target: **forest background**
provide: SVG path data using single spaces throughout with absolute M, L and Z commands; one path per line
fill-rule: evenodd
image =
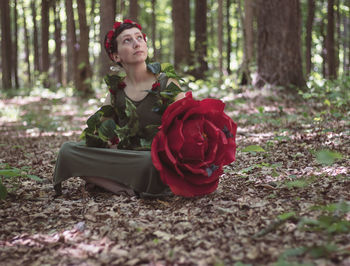
M 281 265 L 350 265 L 350 260 L 350 163 L 350 0 L 154 0 L 150 1 L 138 0 L 0 0 L 1 28 L 0 155 L 0 262 L 7 265 Z M 236 161 L 225 167 L 217 191 L 204 197 L 190 199 L 174 196 L 157 199 L 145 199 L 87 191 L 81 179 L 77 177 L 65 182 L 62 196 L 56 198 L 52 186 L 52 175 L 60 146 L 66 141 L 78 140 L 87 119 L 102 103 L 107 91 L 103 78 L 110 71 L 111 63 L 103 49 L 102 40 L 114 21 L 129 18 L 141 24 L 147 36 L 151 60 L 172 63 L 184 80 L 183 87 L 191 89 L 197 98 L 215 97 L 226 103 L 225 112 L 238 124 Z
M 327 80 L 344 79 L 350 73 L 350 29 L 349 14 L 350 4 L 349 0 L 307 1 L 239 1 L 235 0 L 205 1 L 201 0 L 163 1 L 124 1 L 120 0 L 86 1 L 81 0 L 75 1 L 3 0 L 1 4 L 1 65 L 2 93 L 12 88 L 49 87 L 54 90 L 63 87 L 72 87 L 83 95 L 91 93 L 102 81 L 102 77 L 109 72 L 111 63 L 104 51 L 103 44 L 104 34 L 108 31 L 115 20 L 129 18 L 139 22 L 147 35 L 151 60 L 174 63 L 178 71 L 188 75 L 191 82 L 200 79 L 210 80 L 212 87 L 236 88 L 240 85 L 257 84 L 261 87 L 265 83 L 302 88 L 309 82 L 323 83 Z

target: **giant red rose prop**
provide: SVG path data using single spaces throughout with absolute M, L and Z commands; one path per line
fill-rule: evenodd
M 192 94 L 188 92 L 185 98 L 175 102 L 167 108 L 162 117 L 162 123 L 158 132 L 153 141 L 151 151 L 153 163 L 156 169 L 160 172 L 160 176 L 163 182 L 168 185 L 174 194 L 189 197 L 208 194 L 214 191 L 218 187 L 219 177 L 222 173 L 222 166 L 230 163 L 235 160 L 236 145 L 235 140 L 237 125 L 224 112 L 225 105 L 222 101 L 214 99 L 205 99 L 200 101 L 192 99 Z

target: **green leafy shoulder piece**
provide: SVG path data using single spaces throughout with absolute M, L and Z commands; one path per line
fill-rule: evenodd
M 104 80 L 111 94 L 115 95 L 118 88 L 118 84 L 120 84 L 124 78 L 124 76 L 123 75 L 119 75 L 113 74 L 115 75 L 106 75 L 104 78 Z

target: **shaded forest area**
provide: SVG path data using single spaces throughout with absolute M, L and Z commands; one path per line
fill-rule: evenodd
M 164 1 L 122 0 L 0 0 L 1 30 L 0 173 L 0 265 L 9 265 L 280 265 L 350 265 L 350 260 L 350 118 L 350 0 L 168 0 Z M 88 191 L 79 177 L 65 181 L 63 196 L 55 197 L 52 185 L 52 175 L 59 148 L 66 141 L 77 141 L 87 119 L 102 103 L 106 93 L 103 76 L 110 71 L 111 64 L 100 43 L 115 20 L 130 18 L 140 23 L 147 36 L 151 60 L 172 63 L 184 79 L 183 87 L 191 89 L 196 98 L 220 98 L 226 105 L 225 111 L 238 124 L 236 161 L 225 167 L 217 191 L 207 196 L 188 199 L 177 196 L 149 199 L 117 195 L 102 191 Z

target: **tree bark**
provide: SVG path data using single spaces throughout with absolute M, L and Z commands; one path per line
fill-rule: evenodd
M 63 75 L 62 62 L 62 54 L 61 50 L 62 42 L 61 29 L 62 27 L 59 15 L 60 13 L 60 9 L 59 0 L 58 1 L 56 0 L 56 3 L 52 6 L 54 13 L 54 18 L 55 34 L 54 32 L 55 38 L 55 73 L 57 85 L 60 86 L 62 85 Z
M 202 0 L 196 0 L 195 5 L 195 53 L 194 51 L 195 57 L 195 65 L 198 65 L 193 73 L 196 78 L 200 79 L 204 78 L 205 74 L 204 72 L 208 70 L 207 59 L 207 14 L 206 16 L 207 10 L 207 2 Z
M 14 39 L 12 53 L 13 62 L 12 67 L 13 65 L 13 71 L 15 87 L 17 89 L 19 88 L 18 69 L 18 17 L 17 0 L 14 0 L 14 13 L 13 11 L 14 17 Z
M 309 75 L 311 71 L 312 65 L 311 57 L 312 41 L 312 35 L 313 23 L 315 15 L 315 0 L 308 0 L 307 20 L 306 23 L 306 31 L 305 42 L 306 48 L 305 52 L 306 70 L 306 75 Z
M 348 42 L 348 65 L 347 74 L 350 75 L 350 37 L 348 40 L 349 44 Z M 348 26 L 350 23 L 349 24 L 350 16 L 350 0 L 347 1 L 348 11 L 349 9 L 348 16 L 349 20 L 348 21 Z
M 49 49 L 48 45 L 49 39 L 49 9 L 50 1 L 48 0 L 42 0 L 41 19 L 42 17 L 41 26 L 41 53 L 42 51 L 41 58 L 41 70 L 45 75 L 43 82 L 44 87 L 48 88 L 50 86 L 48 73 L 49 71 L 50 62 L 49 57 Z
M 152 0 L 152 34 L 152 38 L 153 56 L 153 60 L 156 61 L 158 60 L 158 53 L 156 45 L 156 9 L 156 0 Z
M 251 84 L 251 78 L 250 71 L 249 67 L 253 58 L 254 41 L 253 18 L 254 17 L 253 10 L 253 0 L 245 0 L 244 3 L 244 7 L 243 30 L 244 43 L 243 56 L 243 62 L 241 68 L 242 77 L 241 81 L 241 85 L 244 85 Z
M 77 0 L 78 7 L 79 23 L 80 34 L 78 56 L 78 66 L 77 89 L 83 97 L 87 97 L 92 93 L 91 86 L 91 80 L 92 74 L 90 65 L 89 60 L 89 29 L 87 24 L 86 15 L 86 7 L 85 0 Z
M 22 6 L 23 12 L 23 21 L 24 33 L 25 51 L 25 61 L 27 65 L 27 74 L 26 72 L 27 80 L 28 84 L 31 85 L 31 66 L 29 56 L 30 58 L 30 48 L 29 50 L 30 44 L 29 39 L 29 35 L 26 18 L 25 12 L 26 14 L 26 9 L 23 2 Z
M 183 1 L 176 0 L 172 0 L 172 15 L 174 31 L 174 64 L 175 68 L 179 70 L 182 64 L 189 64 L 190 62 L 191 55 L 189 37 L 190 39 L 190 9 L 189 0 L 181 0 Z
M 301 88 L 305 86 L 305 82 L 302 71 L 301 52 L 301 17 L 299 0 L 257 0 L 258 6 L 258 72 L 260 80 L 272 84 L 286 87 L 291 92 L 295 93 L 295 87 Z
M 72 0 L 65 0 L 66 16 L 67 20 L 66 25 L 66 30 L 67 34 L 66 38 L 67 52 L 67 83 L 73 80 L 76 87 L 77 83 L 77 49 L 78 43 L 77 45 L 76 31 L 74 15 L 72 4 Z
M 218 18 L 217 22 L 218 28 L 218 43 L 219 61 L 219 70 L 220 82 L 221 82 L 223 71 L 223 0 L 218 0 Z
M 138 21 L 139 9 L 138 1 L 136 0 L 130 0 L 129 3 L 129 19 L 130 19 L 137 22 Z
M 100 43 L 101 47 L 100 60 L 100 77 L 102 77 L 107 74 L 110 70 L 110 68 L 113 64 L 113 63 L 108 56 L 105 50 L 104 45 L 104 39 L 107 32 L 113 28 L 114 20 L 115 20 L 116 8 L 116 4 L 115 0 L 101 0 L 100 3 Z
M 335 79 L 337 75 L 336 66 L 335 50 L 334 29 L 334 0 L 328 0 L 327 11 L 327 36 L 326 41 L 327 61 L 327 69 L 328 71 L 326 72 L 327 78 L 331 79 Z
M 32 0 L 31 3 L 31 8 L 33 23 L 33 40 L 34 58 L 34 71 L 39 72 L 40 70 L 40 61 L 41 61 L 40 57 L 39 48 L 38 33 L 38 29 L 36 17 L 37 17 L 36 11 L 36 7 L 35 0 Z
M 231 4 L 231 0 L 226 0 L 226 16 L 227 34 L 227 54 L 226 59 L 227 69 L 227 73 L 230 74 L 232 73 L 230 65 L 231 65 L 231 60 L 232 44 L 232 40 L 231 35 L 232 27 L 230 23 L 230 19 L 231 15 L 230 14 Z
M 0 3 L 1 25 L 1 42 L 2 76 L 2 85 L 4 89 L 12 89 L 12 80 L 11 75 L 12 71 L 12 64 L 11 55 L 12 47 L 11 28 L 10 11 L 9 0 L 2 0 Z

